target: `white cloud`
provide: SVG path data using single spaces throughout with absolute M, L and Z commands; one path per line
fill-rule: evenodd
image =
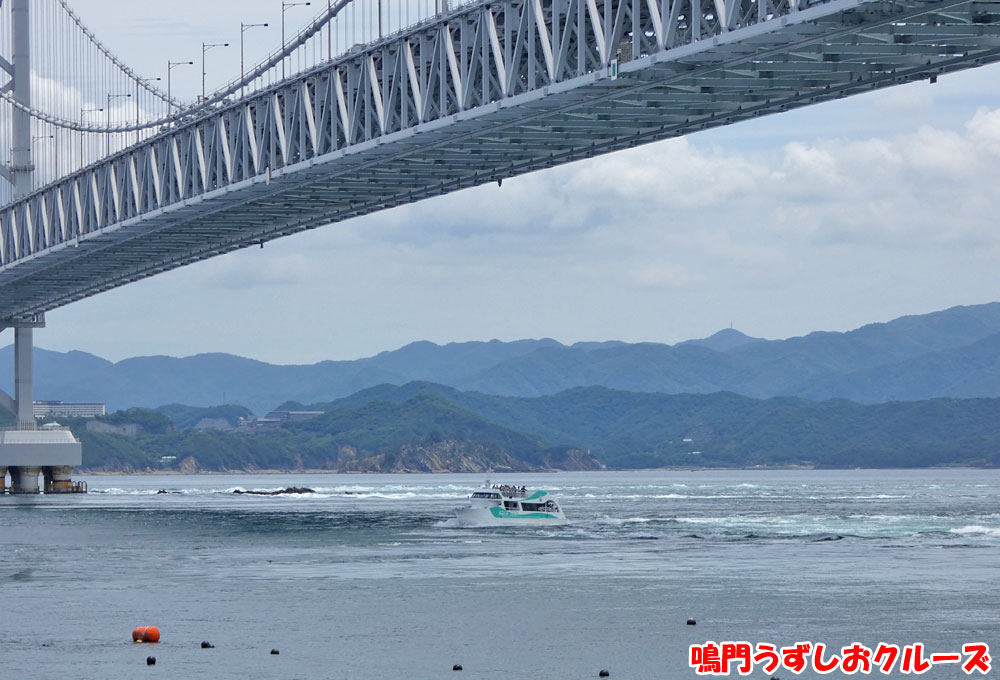
M 992 110 L 980 108 L 966 126 L 972 144 L 983 147 L 993 155 L 1000 156 L 1000 109 Z
M 718 204 L 745 195 L 767 179 L 767 168 L 760 164 L 749 161 L 736 154 L 715 149 L 703 150 L 695 147 L 684 137 L 612 155 L 598 163 L 582 163 L 564 187 L 578 197 L 585 196 L 598 201 L 627 201 L 665 210 L 699 208 Z
M 913 134 L 900 137 L 896 144 L 905 159 L 907 170 L 924 173 L 937 182 L 944 180 L 965 181 L 974 175 L 982 159 L 968 137 L 957 131 L 935 129 L 925 125 Z
M 786 145 L 780 173 L 789 200 L 774 203 L 770 209 L 777 232 L 822 243 L 836 244 L 873 242 L 909 249 L 920 243 L 944 243 L 956 247 L 982 247 L 984 238 L 1000 244 L 1000 233 L 981 229 L 988 222 L 989 203 L 983 197 L 991 195 L 990 178 L 1000 173 L 1000 160 L 994 150 L 1000 145 L 1000 112 L 979 111 L 963 130 L 944 130 L 926 125 L 913 132 L 892 137 L 853 141 L 830 140 L 809 143 L 795 142 Z

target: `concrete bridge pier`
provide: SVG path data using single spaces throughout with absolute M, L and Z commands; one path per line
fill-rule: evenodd
M 84 491 L 86 487 L 81 488 L 82 482 L 74 483 L 71 478 L 74 470 L 74 466 L 47 466 L 42 469 L 44 481 L 44 490 L 46 494 L 73 493 Z
M 10 466 L 11 482 L 11 494 L 36 494 L 40 493 L 39 480 L 39 475 L 41 472 L 41 467 L 18 466 Z
M 34 416 L 32 355 L 33 349 L 33 328 L 44 326 L 44 315 L 38 315 L 25 319 L 0 320 L 0 330 L 13 325 L 15 336 L 15 393 L 13 398 L 0 390 L 0 407 L 5 407 L 15 415 L 16 423 L 15 427 L 0 430 L 0 470 L 10 472 L 11 482 L 9 492 L 13 494 L 34 494 L 40 492 L 39 475 L 45 472 L 45 493 L 65 493 L 86 491 L 86 485 L 73 483 L 70 477 L 75 466 L 81 464 L 81 445 L 70 430 L 64 428 L 38 429 Z M 0 480 L 0 489 L 6 486 Z

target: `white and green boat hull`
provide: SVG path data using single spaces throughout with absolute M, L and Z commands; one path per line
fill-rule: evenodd
M 549 526 L 569 523 L 557 502 L 551 499 L 546 491 L 537 491 L 529 495 L 523 492 L 519 493 L 502 492 L 490 488 L 486 490 L 474 493 L 470 499 L 470 506 L 458 509 L 456 513 L 455 524 L 462 526 Z

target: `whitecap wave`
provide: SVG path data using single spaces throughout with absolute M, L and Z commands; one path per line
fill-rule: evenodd
M 217 490 L 197 489 L 126 489 L 117 487 L 99 488 L 95 488 L 91 487 L 88 493 L 117 496 L 183 495 L 201 495 L 213 493 L 221 493 Z
M 965 536 L 984 536 L 994 538 L 1000 538 L 1000 528 L 994 527 L 989 527 L 978 525 L 968 525 L 963 527 L 950 529 L 949 533 Z
M 281 493 L 286 487 L 255 487 L 234 486 L 224 488 L 164 489 L 125 489 L 114 487 L 103 489 L 91 489 L 91 493 L 110 495 L 135 495 L 140 496 L 159 495 L 224 496 L 237 495 L 242 497 L 265 495 L 269 498 L 284 498 L 300 500 L 357 499 L 407 500 L 422 499 L 461 500 L 468 497 L 467 493 L 448 492 L 430 493 L 420 493 L 416 491 L 392 491 L 381 489 L 365 489 L 338 487 L 316 487 L 312 492 L 300 493 Z
M 658 521 L 663 521 L 658 518 L 642 517 L 616 518 L 608 516 L 604 516 L 597 518 L 597 523 L 606 524 L 619 526 L 623 525 L 636 523 L 640 524 Z

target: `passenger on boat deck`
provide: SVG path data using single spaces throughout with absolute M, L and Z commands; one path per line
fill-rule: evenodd
M 521 493 L 526 493 L 526 486 L 504 485 L 493 484 L 491 488 L 494 490 L 498 490 L 504 494 L 511 495 Z

